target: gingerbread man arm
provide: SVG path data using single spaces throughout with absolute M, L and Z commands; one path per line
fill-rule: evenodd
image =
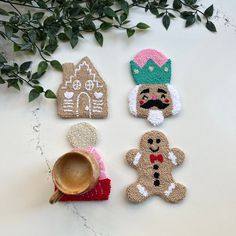
M 137 149 L 133 149 L 129 150 L 126 154 L 126 159 L 129 165 L 135 168 L 137 168 L 139 164 L 139 162 L 142 156 L 139 150 Z
M 185 158 L 185 155 L 183 151 L 178 148 L 172 148 L 169 153 L 168 157 L 169 161 L 170 159 L 171 161 L 174 166 L 178 166 L 178 165 L 182 164 Z

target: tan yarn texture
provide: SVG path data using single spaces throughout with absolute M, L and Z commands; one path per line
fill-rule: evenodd
M 92 147 L 96 145 L 97 139 L 96 129 L 91 125 L 85 122 L 81 123 L 79 123 L 75 125 L 71 126 L 71 127 L 68 132 L 67 136 L 68 140 L 73 147 L 79 147 L 83 148 Z
M 63 81 L 58 90 L 57 95 L 57 107 L 58 115 L 63 118 L 103 118 L 107 117 L 108 113 L 107 94 L 107 87 L 105 83 L 91 62 L 88 57 L 84 57 L 76 66 L 72 63 L 65 63 L 63 66 Z
M 172 173 L 173 167 L 180 165 L 184 161 L 185 155 L 180 149 L 176 148 L 170 149 L 167 138 L 163 133 L 156 131 L 151 131 L 144 134 L 141 138 L 140 145 L 139 149 L 133 149 L 127 152 L 126 159 L 129 165 L 136 169 L 138 173 L 138 177 L 137 181 L 129 186 L 126 191 L 129 200 L 133 202 L 138 203 L 143 201 L 149 197 L 153 195 L 157 195 L 169 202 L 175 203 L 184 198 L 186 193 L 186 188 L 181 184 L 175 182 L 173 178 Z M 164 157 L 162 162 L 156 160 L 153 164 L 150 160 L 150 155 L 158 155 L 160 154 Z M 175 164 L 168 158 L 170 151 L 176 156 Z M 134 160 L 139 152 L 140 156 L 138 163 Z M 155 187 L 154 182 L 158 180 L 160 185 Z M 174 186 L 171 191 L 168 191 L 173 184 Z M 139 191 L 138 186 L 141 186 L 142 192 Z M 155 169 L 155 166 L 158 166 L 158 169 Z M 152 144 L 150 140 L 154 140 Z M 157 174 L 158 178 L 155 177 Z M 158 144 L 156 140 L 158 140 Z M 151 151 L 154 150 L 155 152 Z
M 138 91 L 136 105 L 137 113 L 137 117 L 147 118 L 149 113 L 149 110 L 158 110 L 158 108 L 154 107 L 153 108 L 145 109 L 141 107 L 140 101 L 144 101 L 145 102 L 151 99 L 152 96 L 155 96 L 162 101 L 163 101 L 166 99 L 170 100 L 169 101 L 169 106 L 162 110 L 164 117 L 168 117 L 168 116 L 172 115 L 173 104 L 171 96 L 169 91 L 166 85 L 162 84 L 145 84 L 140 86 Z M 161 89 L 165 91 L 166 93 L 167 94 L 161 93 L 157 93 L 158 89 Z M 149 89 L 149 93 L 142 93 L 142 94 L 140 93 L 146 89 Z

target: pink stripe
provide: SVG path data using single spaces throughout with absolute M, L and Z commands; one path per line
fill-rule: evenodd
M 142 68 L 146 63 L 149 59 L 151 59 L 160 67 L 165 64 L 168 59 L 165 55 L 158 51 L 153 49 L 145 49 L 141 51 L 134 57 L 134 62 L 140 66 Z

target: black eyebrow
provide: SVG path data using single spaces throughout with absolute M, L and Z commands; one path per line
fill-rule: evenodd
M 167 94 L 167 92 L 165 90 L 158 88 L 157 92 Z
M 150 90 L 149 89 L 145 89 L 139 94 L 145 93 L 149 93 Z

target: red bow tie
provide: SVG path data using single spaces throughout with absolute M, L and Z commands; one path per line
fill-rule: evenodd
M 150 157 L 150 162 L 153 163 L 156 161 L 158 161 L 162 163 L 164 160 L 162 154 L 158 154 L 158 155 L 151 154 Z

